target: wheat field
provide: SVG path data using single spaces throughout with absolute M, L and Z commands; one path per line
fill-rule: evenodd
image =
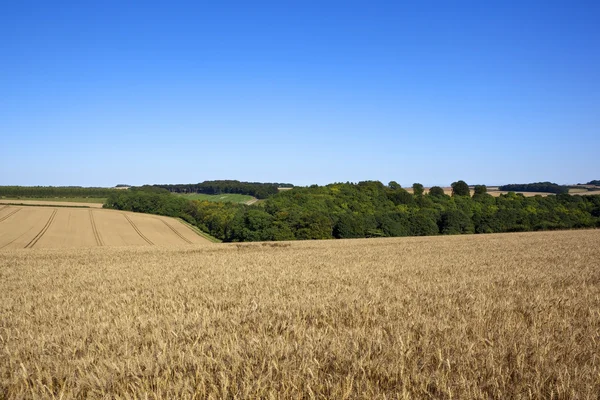
M 100 246 L 177 246 L 207 243 L 208 241 L 180 221 L 173 218 L 147 214 L 101 209 L 63 207 L 27 206 L 12 206 L 0 204 L 0 249 L 35 248 L 86 248 Z
M 600 393 L 600 230 L 413 238 L 246 244 L 202 244 L 173 249 L 150 247 L 99 247 L 84 249 L 17 249 L 0 251 L 0 398 L 211 399 L 229 398 L 354 399 L 597 399 Z

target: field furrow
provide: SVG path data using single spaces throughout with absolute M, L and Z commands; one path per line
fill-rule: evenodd
M 66 248 L 89 247 L 94 247 L 98 245 L 95 238 L 93 228 L 89 218 L 89 210 L 74 208 L 60 208 L 52 225 L 44 236 L 36 246 L 43 248 Z
M 192 241 L 189 240 L 175 229 L 168 223 L 164 220 L 161 219 L 161 223 L 162 222 L 174 233 L 184 241 L 189 244 L 192 244 Z
M 51 225 L 56 215 L 57 211 L 56 208 L 52 213 L 46 224 L 42 229 L 25 247 L 26 248 L 33 248 L 35 245 L 42 237 L 46 232 Z
M 94 218 L 93 211 L 89 209 L 89 216 L 92 228 L 96 242 L 98 246 L 103 246 L 103 242 L 101 237 L 97 229 Z
M 0 225 L 0 249 L 13 249 L 22 248 L 30 242 L 43 228 L 48 219 L 52 213 L 52 209 L 48 208 L 41 208 L 35 207 L 33 208 L 24 210 L 13 218 L 5 222 Z
M 181 223 L 170 218 L 156 216 L 152 217 L 144 214 L 132 213 L 128 215 L 130 219 L 140 231 L 144 233 L 144 236 L 154 244 L 159 244 L 163 246 L 179 246 L 194 243 L 170 224 L 168 222 L 173 221 L 173 224 L 181 225 Z
M 2 217 L 0 217 L 0 222 L 2 222 L 4 221 L 15 214 L 21 210 L 20 208 L 17 208 L 6 215 Z
M 140 230 L 127 214 L 123 214 L 128 221 L 141 238 L 145 240 L 148 244 L 153 245 L 153 242 L 146 237 Z
M 174 218 L 151 215 L 99 209 L 34 207 L 10 207 L 0 210 L 0 219 L 4 222 L 0 223 L 0 249 L 31 248 L 78 248 L 124 246 L 185 246 L 193 244 L 205 244 L 210 243 Z
M 186 243 L 197 244 L 205 244 L 209 241 L 205 238 L 201 236 L 184 223 L 179 220 L 168 217 L 158 216 L 156 218 L 166 222 L 174 233 L 179 237 L 183 239 Z

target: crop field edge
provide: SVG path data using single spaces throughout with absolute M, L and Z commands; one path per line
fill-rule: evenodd
M 2 202 L 4 203 L 0 203 L 1 204 L 8 206 L 31 207 L 52 207 L 69 208 L 92 209 L 100 209 L 97 207 L 89 206 L 73 204 L 75 205 L 50 204 L 52 203 L 46 204 L 38 204 L 22 203 Z M 89 203 L 92 204 L 97 204 L 95 203 Z
M 178 217 L 174 218 L 179 221 L 200 236 L 208 240 L 213 243 L 221 243 L 223 242 L 219 239 L 214 237 L 195 226 L 189 223 L 183 219 Z
M 106 197 L 102 198 L 96 197 L 29 197 L 23 196 L 19 197 L 1 196 L 0 200 L 13 200 L 17 201 L 21 200 L 36 201 L 61 202 L 85 203 L 96 204 L 104 204 L 107 199 Z

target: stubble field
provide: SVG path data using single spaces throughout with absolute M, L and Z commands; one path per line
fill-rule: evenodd
M 503 399 L 516 398 L 597 399 L 600 387 L 600 230 L 564 232 L 258 244 L 208 244 L 176 249 L 144 247 L 69 249 L 22 249 L 0 250 L 0 398 L 369 398 Z

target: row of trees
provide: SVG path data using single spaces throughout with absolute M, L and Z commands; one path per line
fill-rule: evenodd
M 414 184 L 412 194 L 394 182 L 384 185 L 376 180 L 357 183 L 337 183 L 324 186 L 299 187 L 273 195 L 259 205 L 247 205 L 189 200 L 171 195 L 167 190 L 143 188 L 114 193 L 104 206 L 111 208 L 180 217 L 223 241 L 253 241 L 377 237 L 438 235 L 443 234 L 486 233 L 600 227 L 600 196 L 571 196 L 567 194 L 527 197 L 512 192 L 498 197 L 489 196 L 484 185 L 476 186 L 472 197 L 468 185 L 462 181 L 454 182 L 452 196 L 445 194 L 442 188 L 434 187 L 426 195 L 421 184 Z
M 229 193 L 241 194 L 253 196 L 259 199 L 265 199 L 278 193 L 278 187 L 293 187 L 293 185 L 284 183 L 270 183 L 248 182 L 242 182 L 235 180 L 219 180 L 215 181 L 205 181 L 201 183 L 193 184 L 180 184 L 158 185 L 153 186 L 161 188 L 174 193 L 198 193 L 214 195 Z
M 49 198 L 54 197 L 66 198 L 71 197 L 105 198 L 117 191 L 118 190 L 107 188 L 81 187 L 77 186 L 67 187 L 51 187 L 34 186 L 30 187 L 22 186 L 0 186 L 0 196 L 5 197 Z
M 511 184 L 500 186 L 498 190 L 507 191 L 536 192 L 540 192 L 560 194 L 567 193 L 569 192 L 569 187 L 549 182 L 536 182 L 538 183 L 518 184 Z

